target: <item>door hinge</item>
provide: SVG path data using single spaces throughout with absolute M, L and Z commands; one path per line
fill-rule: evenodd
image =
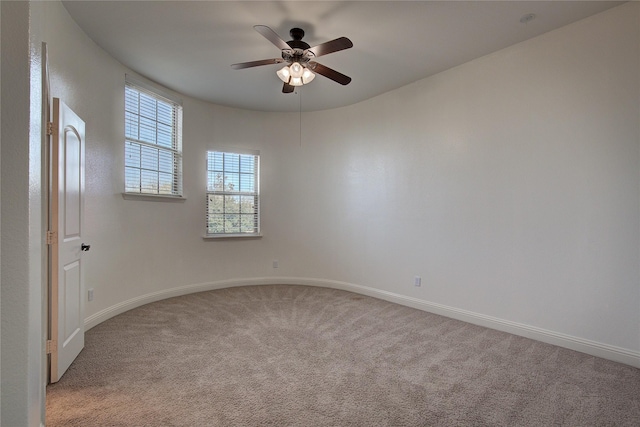
M 47 231 L 46 236 L 46 242 L 48 245 L 57 244 L 57 232 L 55 231 Z
M 57 351 L 57 341 L 49 340 L 47 340 L 46 345 L 46 354 L 52 354 L 52 353 Z
M 53 122 L 47 122 L 46 125 L 46 134 L 48 135 L 52 135 L 53 133 Z

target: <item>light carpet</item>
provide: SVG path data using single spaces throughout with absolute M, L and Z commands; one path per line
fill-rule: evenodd
M 333 289 L 302 286 L 271 285 L 241 287 L 192 294 L 145 305 L 107 320 L 86 333 L 86 347 L 59 383 L 47 387 L 47 426 L 539 426 L 640 426 L 640 369 L 357 294 Z

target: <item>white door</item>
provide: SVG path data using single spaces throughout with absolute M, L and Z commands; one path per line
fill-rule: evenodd
M 51 158 L 50 229 L 48 239 L 50 243 L 50 305 L 50 317 L 51 339 L 48 345 L 51 356 L 50 361 L 50 382 L 57 382 L 84 347 L 84 265 L 81 254 L 90 248 L 82 241 L 84 206 L 84 172 L 85 124 L 76 114 L 57 98 L 53 98 L 53 112 L 51 146 Z

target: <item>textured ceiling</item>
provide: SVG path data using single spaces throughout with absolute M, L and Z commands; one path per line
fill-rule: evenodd
M 178 92 L 220 105 L 261 111 L 310 111 L 339 107 L 359 102 L 597 13 L 624 2 L 601 1 L 264 1 L 64 1 L 64 6 L 87 35 L 119 61 L 144 76 Z M 304 40 L 312 46 L 343 36 L 351 38 L 354 48 L 320 57 L 317 61 L 351 77 L 353 81 L 345 87 L 321 76 L 292 94 L 281 94 L 282 84 L 275 73 L 282 66 L 270 65 L 240 70 L 230 68 L 233 63 L 280 57 L 280 50 L 252 28 L 255 24 L 268 25 L 285 40 L 290 40 L 289 29 L 300 26 L 306 33 Z M 527 23 L 520 23 L 521 16 L 534 13 L 537 18 Z

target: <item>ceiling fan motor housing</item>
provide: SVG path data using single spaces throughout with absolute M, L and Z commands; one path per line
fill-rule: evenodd
M 290 36 L 294 39 L 286 42 L 291 47 L 291 51 L 283 50 L 282 53 L 282 58 L 289 63 L 297 62 L 303 64 L 309 62 L 313 56 L 312 52 L 304 52 L 311 47 L 309 44 L 301 40 L 304 36 L 304 30 L 297 28 L 292 28 L 290 31 Z
M 290 36 L 291 36 L 293 40 L 291 41 L 301 41 L 305 34 L 304 30 L 300 28 L 292 28 L 290 31 Z M 310 46 L 306 44 L 307 48 Z

